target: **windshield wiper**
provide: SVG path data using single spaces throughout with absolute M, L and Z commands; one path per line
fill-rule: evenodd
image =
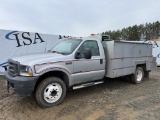
M 64 55 L 68 55 L 70 53 L 66 53 L 55 51 L 51 51 L 52 53 L 56 53 Z
M 50 52 L 54 53 L 63 54 L 57 51 L 52 51 Z

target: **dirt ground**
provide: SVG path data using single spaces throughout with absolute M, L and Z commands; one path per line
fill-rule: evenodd
M 151 72 L 149 80 L 144 80 L 142 84 L 136 85 L 130 83 L 123 79 L 106 79 L 106 83 L 99 85 L 91 87 L 81 89 L 73 91 L 68 91 L 67 95 L 63 103 L 57 106 L 50 108 L 44 109 L 40 107 L 36 102 L 33 96 L 31 97 L 27 97 L 23 98 L 19 97 L 12 91 L 9 93 L 7 93 L 5 82 L 4 78 L 0 77 L 0 120 L 57 120 L 55 119 L 62 120 L 136 120 L 160 120 L 160 68 L 155 72 Z

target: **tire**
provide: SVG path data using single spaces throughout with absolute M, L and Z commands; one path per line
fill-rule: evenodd
M 59 104 L 63 101 L 66 95 L 66 86 L 64 82 L 59 78 L 55 77 L 49 77 L 45 79 L 38 85 L 38 86 L 36 90 L 35 96 L 38 103 L 44 108 L 46 108 L 58 105 Z
M 137 67 L 134 75 L 133 73 L 131 76 L 131 82 L 135 84 L 139 84 L 143 81 L 144 77 L 144 71 L 142 67 Z

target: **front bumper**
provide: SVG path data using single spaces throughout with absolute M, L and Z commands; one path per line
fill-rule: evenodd
M 39 77 L 30 77 L 18 76 L 14 77 L 8 74 L 8 72 L 5 72 L 5 76 L 8 84 L 7 86 L 10 87 L 12 87 L 16 93 L 20 96 L 30 96 L 34 90 L 36 82 L 37 82 L 38 78 Z

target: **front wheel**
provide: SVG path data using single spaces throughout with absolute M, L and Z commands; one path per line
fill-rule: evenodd
M 131 82 L 135 84 L 138 84 L 142 82 L 144 78 L 144 71 L 142 67 L 137 67 L 134 75 L 133 73 L 131 76 Z
M 35 94 L 37 102 L 43 107 L 50 107 L 55 106 L 59 104 L 64 100 L 66 93 L 66 86 L 64 82 L 59 78 L 55 77 L 49 77 L 45 79 L 38 85 L 38 86 L 36 90 L 36 93 Z

